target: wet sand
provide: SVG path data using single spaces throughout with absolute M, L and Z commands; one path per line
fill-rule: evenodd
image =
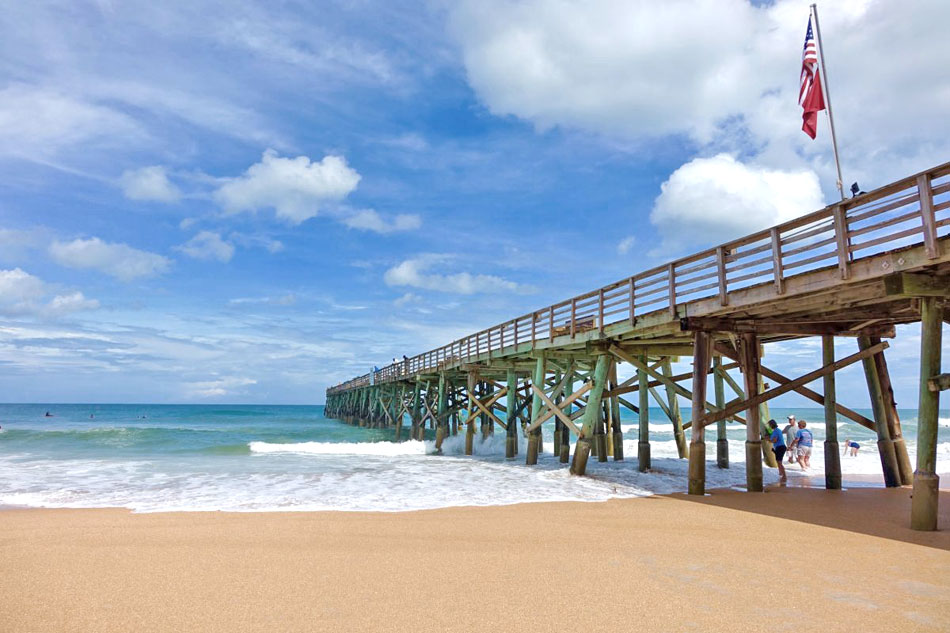
M 0 632 L 39 631 L 615 631 L 950 631 L 950 492 L 941 492 L 941 533 L 919 533 L 907 529 L 910 489 L 856 489 L 845 492 L 776 487 L 759 496 L 728 490 L 697 499 L 679 495 L 589 503 L 545 503 L 483 508 L 458 508 L 406 513 L 186 513 L 132 514 L 123 509 L 0 511 Z M 799 544 L 794 554 L 787 552 L 792 539 Z

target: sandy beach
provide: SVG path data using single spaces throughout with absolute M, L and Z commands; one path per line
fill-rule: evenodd
M 854 489 L 844 492 L 774 487 L 762 496 L 726 490 L 698 499 L 677 495 L 587 503 L 544 503 L 397 513 L 132 513 L 121 509 L 0 511 L 1 630 L 8 633 L 35 631 L 358 631 L 602 630 L 705 631 L 815 630 L 830 631 L 947 631 L 950 619 L 950 492 L 941 493 L 941 533 L 917 533 L 906 528 L 910 490 Z M 787 552 L 792 539 L 800 544 L 794 555 Z

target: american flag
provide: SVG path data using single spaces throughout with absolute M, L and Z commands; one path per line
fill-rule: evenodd
M 825 108 L 819 73 L 817 51 L 813 33 L 811 17 L 809 19 L 802 55 L 802 67 L 800 81 L 799 105 L 803 108 L 803 131 L 813 139 L 816 137 L 817 113 Z

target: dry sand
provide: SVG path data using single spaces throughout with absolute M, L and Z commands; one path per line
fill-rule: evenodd
M 591 503 L 551 503 L 485 508 L 460 508 L 407 513 L 194 513 L 132 514 L 124 510 L 11 510 L 0 512 L 0 632 L 37 631 L 785 631 L 950 631 L 950 493 L 942 493 L 941 533 L 916 533 L 907 529 L 910 490 L 855 489 L 845 492 L 774 488 L 762 496 L 722 490 L 699 500 L 681 495 Z

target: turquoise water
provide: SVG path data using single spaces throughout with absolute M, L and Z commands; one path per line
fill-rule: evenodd
M 672 427 L 659 409 L 652 409 L 650 426 L 655 473 L 636 473 L 636 418 L 623 413 L 627 462 L 591 465 L 591 478 L 574 478 L 547 452 L 536 469 L 524 467 L 520 459 L 506 464 L 502 434 L 476 444 L 476 457 L 463 457 L 462 436 L 447 439 L 443 456 L 434 456 L 430 442 L 393 442 L 393 431 L 355 427 L 323 417 L 323 406 L 0 404 L 0 505 L 64 507 L 122 506 L 141 511 L 178 510 L 400 510 L 461 505 L 480 505 L 561 499 L 595 500 L 685 489 L 685 461 L 677 459 Z M 845 474 L 881 474 L 872 432 L 841 419 L 838 437 L 856 439 L 865 447 L 857 457 L 843 460 Z M 729 436 L 733 469 L 709 469 L 710 485 L 738 485 L 744 481 L 743 456 L 744 427 L 731 424 Z M 772 409 L 772 415 L 781 422 L 790 413 L 809 421 L 819 444 L 824 437 L 821 409 Z M 944 412 L 939 433 L 939 469 L 950 470 L 950 413 Z M 904 433 L 913 454 L 916 427 L 915 410 L 901 410 Z M 715 427 L 708 428 L 707 441 L 715 441 Z M 713 460 L 716 452 L 711 446 L 706 456 Z M 550 451 L 550 429 L 545 440 Z M 820 454 L 812 461 L 820 467 Z

